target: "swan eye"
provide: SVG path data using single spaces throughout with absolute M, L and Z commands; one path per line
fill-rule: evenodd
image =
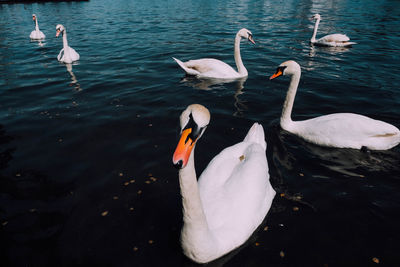
M 199 127 L 195 121 L 194 120 L 192 114 L 189 115 L 189 120 L 185 127 L 181 130 L 183 131 L 187 129 L 191 129 L 191 131 L 189 135 L 187 137 L 185 141 L 185 144 L 190 138 L 192 141 L 192 142 L 196 141 L 200 135 L 201 135 L 205 128 L 206 127 Z
M 277 69 L 276 73 L 277 71 L 277 73 L 280 72 L 283 74 L 285 69 L 288 67 L 286 66 L 279 66 Z

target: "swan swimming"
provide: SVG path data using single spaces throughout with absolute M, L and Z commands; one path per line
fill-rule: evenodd
M 237 67 L 237 71 L 230 66 L 224 62 L 216 59 L 210 58 L 206 58 L 194 60 L 190 60 L 186 62 L 183 62 L 173 57 L 173 58 L 185 72 L 189 75 L 193 75 L 199 78 L 206 78 L 229 79 L 233 79 L 247 77 L 248 73 L 242 61 L 240 53 L 240 42 L 243 37 L 252 43 L 255 44 L 252 33 L 248 29 L 243 28 L 237 32 L 235 39 L 234 48 L 234 54 L 235 62 Z
M 173 164 L 179 168 L 179 178 L 183 208 L 183 227 L 181 231 L 181 243 L 185 255 L 194 261 L 200 263 L 206 263 L 223 256 L 244 243 L 263 221 L 271 206 L 275 193 L 269 181 L 268 164 L 266 156 L 266 146 L 263 127 L 257 123 L 253 124 L 243 141 L 227 148 L 214 157 L 197 180 L 194 162 L 194 150 L 197 142 L 203 134 L 210 120 L 210 112 L 203 106 L 196 103 L 187 107 L 180 116 L 181 137 L 173 156 Z
M 350 46 L 357 43 L 354 42 L 350 42 L 350 38 L 346 35 L 342 34 L 330 34 L 325 36 L 318 39 L 316 39 L 316 36 L 320 20 L 321 20 L 321 16 L 319 14 L 315 14 L 312 18 L 312 19 L 316 19 L 313 34 L 310 41 L 311 44 L 323 46 L 338 47 L 338 46 L 343 47 Z
M 309 142 L 319 145 L 330 147 L 360 149 L 363 147 L 373 150 L 386 150 L 392 148 L 400 143 L 400 132 L 398 128 L 388 123 L 379 120 L 375 120 L 365 116 L 352 113 L 335 113 L 301 121 L 292 121 L 291 116 L 294 101 L 301 75 L 301 69 L 299 64 L 295 61 L 289 60 L 280 64 L 275 73 L 269 78 L 272 79 L 284 75 L 290 76 L 290 83 L 280 119 L 280 124 L 283 129 L 296 135 L 304 139 Z
M 64 26 L 60 24 L 59 23 L 56 27 L 56 37 L 58 37 L 60 33 L 62 34 L 63 38 L 63 48 L 59 53 L 57 57 L 58 61 L 65 63 L 71 63 L 75 61 L 79 60 L 80 56 L 74 49 L 69 46 L 68 47 L 67 35 L 66 30 Z
M 45 35 L 39 28 L 37 16 L 34 14 L 32 14 L 32 18 L 34 22 L 35 20 L 35 30 L 32 31 L 30 35 L 30 39 L 35 40 L 41 40 L 45 39 Z

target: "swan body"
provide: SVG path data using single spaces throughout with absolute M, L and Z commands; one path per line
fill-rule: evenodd
M 30 37 L 30 39 L 35 40 L 41 40 L 45 39 L 45 34 L 41 31 L 40 31 L 38 23 L 37 16 L 34 14 L 32 14 L 32 18 L 34 22 L 35 20 L 35 30 L 31 32 Z
M 210 58 L 206 58 L 194 60 L 190 60 L 186 62 L 183 62 L 175 58 L 173 58 L 184 71 L 189 75 L 193 75 L 199 78 L 206 78 L 229 79 L 233 79 L 247 77 L 248 73 L 242 61 L 240 53 L 240 42 L 243 37 L 247 39 L 255 45 L 252 34 L 248 29 L 243 28 L 236 33 L 234 48 L 234 54 L 235 62 L 237 67 L 237 71 L 229 65 L 222 61 L 216 59 Z
M 56 37 L 58 37 L 60 33 L 62 34 L 63 38 L 63 48 L 59 53 L 57 57 L 58 61 L 65 63 L 71 63 L 75 61 L 79 60 L 80 56 L 75 50 L 68 45 L 67 36 L 66 30 L 64 26 L 60 24 L 59 23 L 56 27 Z
M 334 47 L 345 47 L 350 46 L 357 43 L 354 42 L 350 42 L 350 38 L 346 35 L 342 34 L 330 34 L 318 39 L 316 39 L 316 35 L 321 17 L 319 14 L 315 14 L 312 18 L 316 20 L 312 37 L 311 38 L 310 43 L 316 45 Z
M 291 79 L 280 121 L 280 124 L 283 129 L 297 135 L 309 142 L 319 145 L 331 147 L 360 149 L 363 147 L 373 150 L 386 150 L 391 148 L 400 143 L 400 132 L 398 128 L 388 123 L 370 118 L 362 115 L 351 113 L 336 113 L 301 121 L 292 121 L 291 116 L 294 100 L 301 74 L 301 69 L 298 63 L 294 61 L 286 61 L 279 66 L 276 72 L 270 79 L 283 75 L 290 75 Z
M 243 141 L 225 149 L 212 159 L 197 181 L 194 163 L 194 147 L 208 125 L 210 118 L 208 110 L 201 105 L 195 104 L 189 106 L 182 114 L 180 119 L 182 129 L 181 138 L 173 156 L 173 163 L 180 168 L 179 177 L 183 207 L 183 227 L 181 233 L 181 242 L 184 254 L 194 261 L 200 263 L 205 263 L 221 257 L 244 243 L 261 223 L 269 211 L 275 192 L 269 181 L 268 164 L 265 151 L 266 147 L 263 128 L 260 124 L 256 123 L 250 129 Z

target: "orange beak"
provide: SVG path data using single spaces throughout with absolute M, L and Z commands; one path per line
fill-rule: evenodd
M 271 75 L 269 79 L 271 80 L 280 76 L 283 74 L 282 70 L 278 69 L 274 75 L 273 73 L 272 77 Z
M 180 168 L 184 168 L 186 165 L 188 161 L 191 152 L 196 142 L 187 136 L 192 132 L 192 128 L 187 128 L 189 129 L 186 129 L 182 132 L 181 137 L 175 151 L 173 155 L 173 163 L 176 167 Z
M 255 42 L 252 36 L 251 35 L 248 39 L 249 41 L 255 45 Z
M 56 33 L 56 37 L 58 37 L 60 33 L 60 30 L 57 30 Z

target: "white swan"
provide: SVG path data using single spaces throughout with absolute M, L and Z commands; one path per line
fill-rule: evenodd
M 35 20 L 35 30 L 31 32 L 30 37 L 30 39 L 35 40 L 40 40 L 45 39 L 45 34 L 41 31 L 40 31 L 38 23 L 37 16 L 34 14 L 32 14 L 32 18 L 34 22 Z
M 262 222 L 270 208 L 275 192 L 269 181 L 268 166 L 266 155 L 266 143 L 264 139 L 264 132 L 262 126 L 255 122 L 243 141 L 225 149 L 212 159 L 197 181 L 194 163 L 194 150 L 196 143 L 205 131 L 210 119 L 210 112 L 203 105 L 192 104 L 180 115 L 181 137 L 173 156 L 173 163 L 180 168 L 179 177 L 183 207 L 183 227 L 181 233 L 181 242 L 184 254 L 194 261 L 200 263 L 208 262 L 220 257 L 243 244 Z
M 321 20 L 321 16 L 319 14 L 315 14 L 312 18 L 316 20 L 312 37 L 311 38 L 310 42 L 315 45 L 326 46 L 334 47 L 338 46 L 343 47 L 350 46 L 357 43 L 354 42 L 349 42 L 350 38 L 346 35 L 342 34 L 330 34 L 316 40 L 316 36 L 320 20 Z
M 269 78 L 272 79 L 282 75 L 290 75 L 291 79 L 280 121 L 280 124 L 283 129 L 299 136 L 309 142 L 324 146 L 343 148 L 351 148 L 358 149 L 366 147 L 372 150 L 385 150 L 393 147 L 400 143 L 400 133 L 399 129 L 392 125 L 382 121 L 372 119 L 368 117 L 352 113 L 336 113 L 318 117 L 302 121 L 292 121 L 291 116 L 293 105 L 301 74 L 301 69 L 298 63 L 290 60 L 282 63 L 274 74 Z
M 67 35 L 66 30 L 64 26 L 60 24 L 59 23 L 56 27 L 56 37 L 58 37 L 60 33 L 63 35 L 63 49 L 62 49 L 57 57 L 58 61 L 66 63 L 71 63 L 75 61 L 79 60 L 80 56 L 79 55 L 74 49 L 69 46 L 68 47 Z
M 248 30 L 244 28 L 237 32 L 235 39 L 234 48 L 234 55 L 235 61 L 238 71 L 235 70 L 230 66 L 222 61 L 216 59 L 210 58 L 206 58 L 194 60 L 190 60 L 186 62 L 183 62 L 175 58 L 173 58 L 185 72 L 189 75 L 193 75 L 199 78 L 208 78 L 229 79 L 233 79 L 247 77 L 248 73 L 242 61 L 240 53 L 240 44 L 241 38 L 246 38 L 255 45 L 252 35 L 252 33 Z

